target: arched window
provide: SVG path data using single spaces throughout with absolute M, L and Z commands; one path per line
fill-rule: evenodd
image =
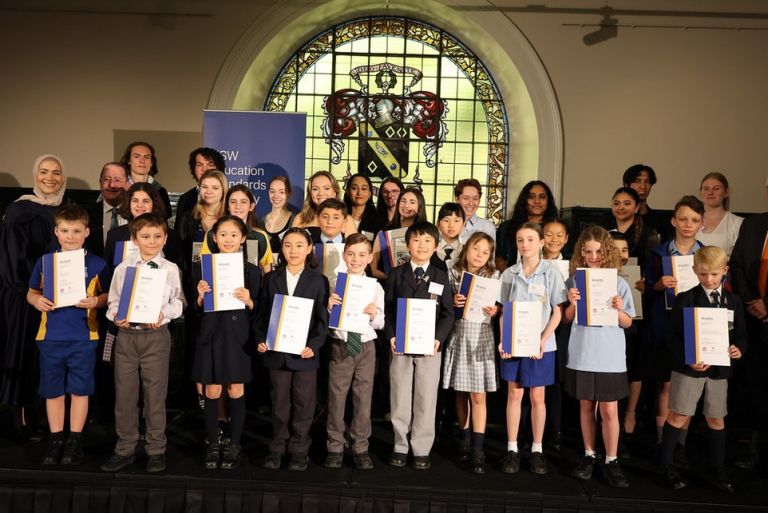
M 307 112 L 306 176 L 320 169 L 330 170 L 341 182 L 348 175 L 360 172 L 368 174 L 376 186 L 386 175 L 398 176 L 407 185 L 418 184 L 424 192 L 431 220 L 435 220 L 436 211 L 445 201 L 453 201 L 453 188 L 460 179 L 474 177 L 484 186 L 483 201 L 477 215 L 491 218 L 498 224 L 504 217 L 507 160 L 509 147 L 506 112 L 496 85 L 485 66 L 467 47 L 445 31 L 423 22 L 401 17 L 367 17 L 340 24 L 320 34 L 302 46 L 287 62 L 274 82 L 266 101 L 265 111 Z

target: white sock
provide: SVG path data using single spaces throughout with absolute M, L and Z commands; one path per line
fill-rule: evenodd
M 543 444 L 541 443 L 537 443 L 533 442 L 532 445 L 531 451 L 534 452 L 543 453 Z
M 606 455 L 605 459 L 605 463 L 607 464 L 612 462 L 613 461 L 617 460 L 617 456 L 610 456 Z
M 585 450 L 585 456 L 588 457 L 594 458 L 595 456 L 595 451 L 593 450 Z
M 507 444 L 507 451 L 519 452 L 518 451 L 518 445 L 517 441 L 508 441 Z

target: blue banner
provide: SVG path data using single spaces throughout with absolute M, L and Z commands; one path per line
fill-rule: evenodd
M 283 175 L 289 178 L 293 191 L 288 201 L 290 210 L 298 211 L 303 204 L 304 198 L 306 123 L 306 113 L 235 111 L 219 111 L 205 110 L 204 114 L 203 133 L 204 145 L 219 150 L 225 161 L 225 171 L 230 185 L 243 184 L 248 185 L 257 200 L 257 213 L 261 219 L 271 208 L 268 196 L 268 183 L 274 176 Z

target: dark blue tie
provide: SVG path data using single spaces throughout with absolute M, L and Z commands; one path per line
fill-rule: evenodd
M 715 306 L 713 307 L 719 308 L 721 305 L 719 298 L 720 295 L 717 290 L 715 290 L 710 293 L 710 297 L 713 305 Z
M 423 268 L 421 267 L 416 267 L 414 270 L 414 275 L 417 281 L 421 281 L 425 272 Z

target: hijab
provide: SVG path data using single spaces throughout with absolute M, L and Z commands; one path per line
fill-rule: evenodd
M 63 161 L 57 156 L 50 154 L 45 154 L 38 157 L 35 161 L 33 169 L 34 185 L 33 190 L 33 194 L 24 194 L 15 201 L 29 201 L 43 205 L 50 206 L 60 206 L 66 189 L 66 178 L 64 175 L 64 168 Z M 61 168 L 63 177 L 63 181 L 60 188 L 57 192 L 50 194 L 45 194 L 40 190 L 37 178 L 40 165 L 46 160 L 52 160 L 57 162 Z

